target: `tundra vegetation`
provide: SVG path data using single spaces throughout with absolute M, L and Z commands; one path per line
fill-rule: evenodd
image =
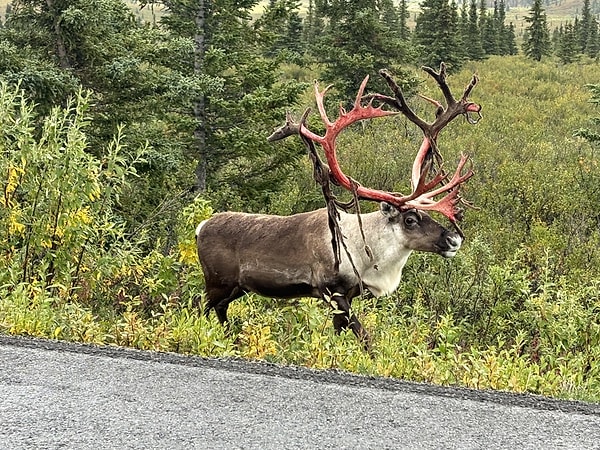
M 476 72 L 481 80 L 471 97 L 483 107 L 484 119 L 474 127 L 454 120 L 439 136 L 439 147 L 452 168 L 462 152 L 470 154 L 475 172 L 462 194 L 478 208 L 467 210 L 461 226 L 467 239 L 451 261 L 428 254 L 413 254 L 404 269 L 403 280 L 395 293 L 381 298 L 357 298 L 352 309 L 373 339 L 372 353 L 365 353 L 351 332 L 334 333 L 330 313 L 318 299 L 274 300 L 251 295 L 230 304 L 230 333 L 225 333 L 215 316 L 203 317 L 204 282 L 196 254 L 194 231 L 198 223 L 220 209 L 288 214 L 324 206 L 302 144 L 262 144 L 290 107 L 297 116 L 315 101 L 311 89 L 301 82 L 319 76 L 320 63 L 303 64 L 239 57 L 239 64 L 252 76 L 245 80 L 231 69 L 197 78 L 191 68 L 167 66 L 178 55 L 150 42 L 167 43 L 163 30 L 130 28 L 122 47 L 99 47 L 95 40 L 123 30 L 105 30 L 84 40 L 68 39 L 71 69 L 64 72 L 44 60 L 31 39 L 25 53 L 15 43 L 25 26 L 3 28 L 0 50 L 4 56 L 0 84 L 0 332 L 209 356 L 240 357 L 430 382 L 600 401 L 600 248 L 599 93 L 597 62 L 584 54 L 568 65 L 551 56 L 537 60 L 521 55 L 490 56 L 479 61 L 464 61 L 448 80 L 452 89 L 460 91 Z M 423 135 L 400 117 L 387 117 L 345 130 L 338 138 L 339 159 L 345 171 L 365 185 L 390 191 L 409 192 L 411 165 Z M 219 157 L 205 191 L 184 188 L 195 185 L 196 155 L 184 151 L 193 106 L 180 100 L 196 89 L 212 95 L 207 117 L 217 125 L 206 136 L 213 149 L 232 151 Z M 415 67 L 404 66 L 406 77 L 423 94 L 437 99 L 438 88 Z M 420 115 L 431 118 L 431 105 L 415 97 L 409 100 Z M 190 57 L 188 42 L 182 38 L 168 43 Z M 222 64 L 226 57 L 212 48 L 213 63 Z M 247 95 L 236 103 L 234 94 L 246 89 Z M 261 77 L 262 71 L 273 71 L 271 78 Z

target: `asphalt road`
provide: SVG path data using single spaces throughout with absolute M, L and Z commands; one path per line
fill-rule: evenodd
M 440 387 L 388 379 L 355 376 L 334 371 L 321 371 L 236 360 L 207 359 L 108 347 L 98 347 L 41 340 L 0 336 L 0 449 L 329 449 L 551 449 L 555 448 L 600 449 L 600 405 L 560 401 L 533 396 Z

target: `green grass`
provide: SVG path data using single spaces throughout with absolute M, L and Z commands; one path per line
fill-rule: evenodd
M 390 377 L 447 385 L 458 385 L 481 389 L 497 389 L 600 402 L 600 388 L 595 360 L 599 355 L 597 350 L 560 355 L 552 352 L 543 341 L 551 336 L 542 335 L 532 357 L 526 336 L 521 335 L 510 346 L 500 338 L 492 345 L 480 345 L 472 339 L 467 342 L 470 325 L 448 314 L 437 317 L 421 303 L 399 306 L 396 298 L 358 302 L 356 311 L 373 335 L 376 344 L 372 355 L 366 355 L 351 333 L 333 334 L 329 316 L 318 300 L 301 300 L 284 307 L 271 300 L 252 296 L 233 303 L 231 309 L 231 331 L 227 335 L 213 316 L 207 321 L 192 304 L 184 305 L 166 299 L 148 315 L 140 313 L 135 303 L 129 304 L 118 314 L 101 314 L 74 302 L 62 302 L 39 295 L 32 302 L 24 292 L 15 294 L 0 302 L 0 329 L 11 334 L 21 334 L 72 341 L 125 346 L 148 350 L 177 352 L 213 357 L 258 358 L 277 363 L 302 365 L 319 369 L 334 368 L 367 375 Z M 537 298 L 533 311 L 545 302 Z

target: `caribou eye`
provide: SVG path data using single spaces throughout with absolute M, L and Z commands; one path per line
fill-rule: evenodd
M 418 220 L 416 216 L 414 215 L 409 215 L 405 217 L 404 222 L 407 227 L 413 227 L 417 225 L 418 224 Z

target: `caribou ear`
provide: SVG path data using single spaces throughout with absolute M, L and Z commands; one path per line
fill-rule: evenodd
M 381 203 L 380 201 L 380 212 L 390 220 L 394 219 L 400 215 L 400 211 L 394 206 L 386 202 L 382 201 Z

